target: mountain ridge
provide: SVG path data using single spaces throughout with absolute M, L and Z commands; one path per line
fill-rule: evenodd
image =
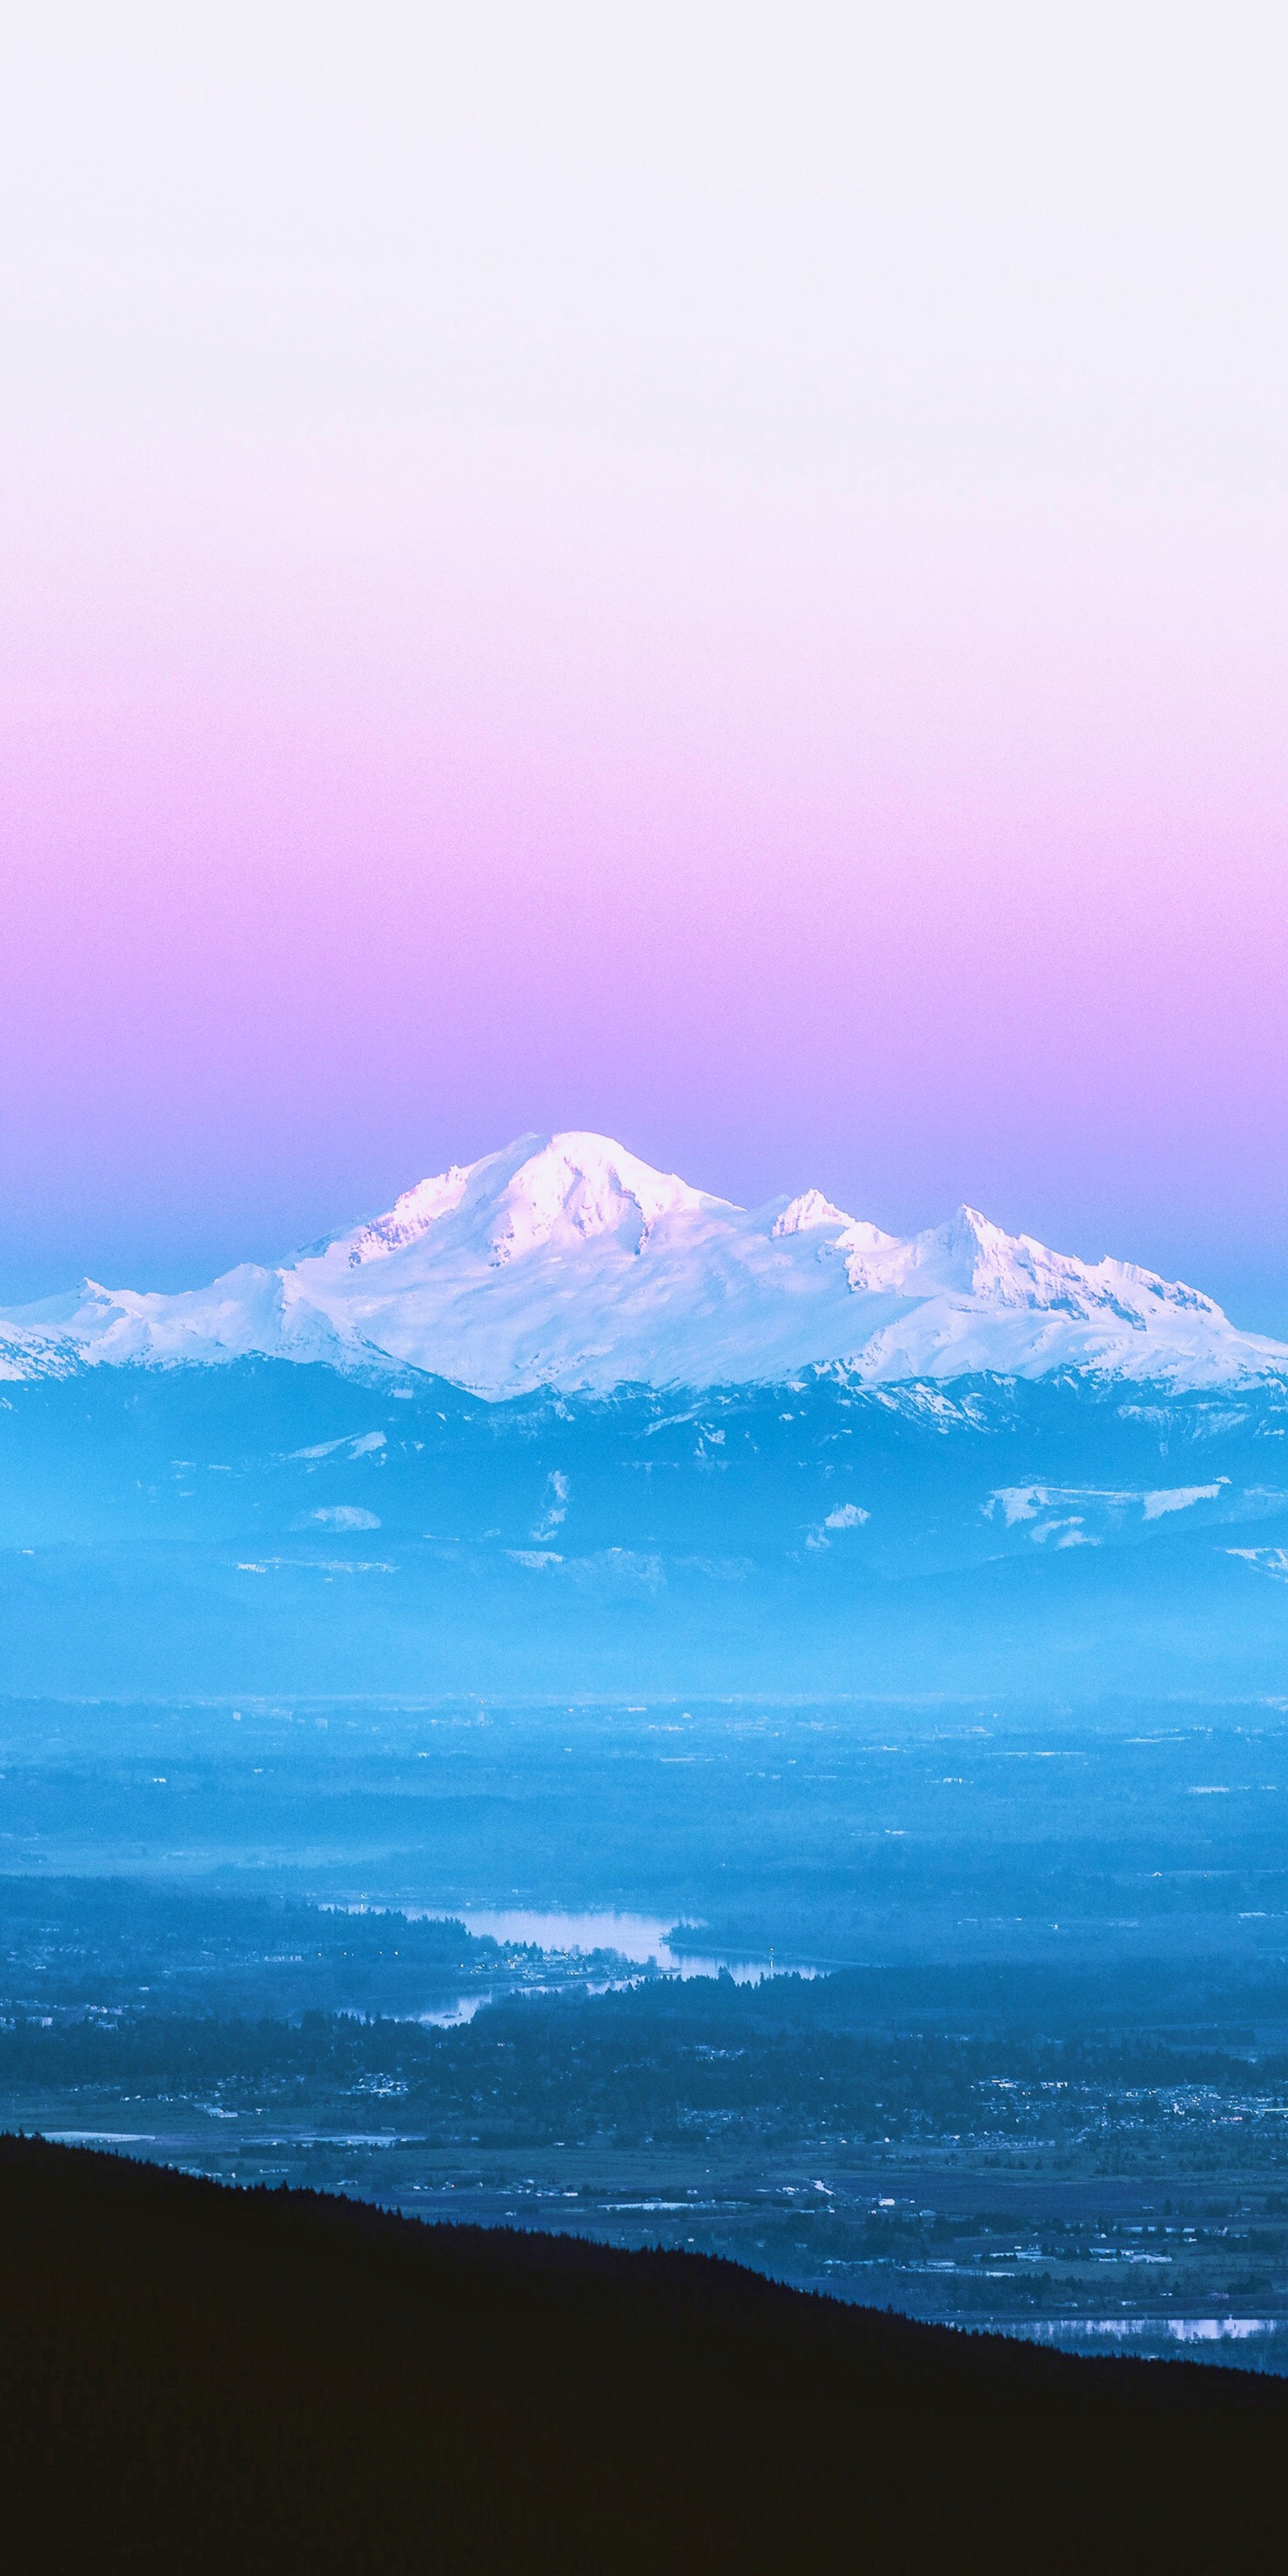
M 104 1363 L 213 1364 L 251 1355 L 441 1377 L 491 1401 L 531 1391 L 606 1392 L 625 1383 L 684 1386 L 781 1382 L 810 1367 L 842 1368 L 863 1384 L 1048 1375 L 1060 1369 L 1182 1388 L 1234 1386 L 1288 1377 L 1288 1346 L 1237 1329 L 1205 1293 L 1121 1260 L 1084 1261 L 1000 1228 L 970 1206 L 905 1239 L 850 1215 L 813 1188 L 750 1211 L 653 1168 L 606 1137 L 573 1131 L 522 1137 L 499 1152 L 417 1182 L 386 1211 L 320 1240 L 277 1268 L 241 1263 L 205 1288 L 171 1294 L 104 1287 L 88 1279 L 63 1296 L 0 1314 L 0 1378 L 31 1378 Z

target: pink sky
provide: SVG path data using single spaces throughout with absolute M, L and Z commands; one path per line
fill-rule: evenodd
M 1106 236 L 1047 235 L 1047 277 L 1065 337 L 1003 259 L 1025 243 L 1017 164 L 1001 211 L 975 177 L 992 266 L 961 338 L 961 280 L 938 295 L 916 367 L 877 289 L 800 322 L 765 253 L 766 199 L 670 207 L 659 257 L 672 282 L 616 268 L 614 341 L 603 280 L 581 276 L 576 224 L 527 271 L 519 209 L 477 248 L 468 349 L 459 310 L 363 334 L 335 288 L 320 317 L 297 273 L 209 277 L 189 229 L 173 276 L 97 265 L 62 234 L 19 287 L 28 390 L 6 419 L 0 700 L 5 908 L 0 957 L 0 1295 L 34 1294 L 80 1273 L 167 1285 L 301 1240 L 527 1128 L 595 1126 L 698 1183 L 746 1200 L 816 1183 L 852 1210 L 904 1230 L 965 1199 L 1068 1250 L 1116 1253 L 1198 1279 L 1245 1321 L 1288 1329 L 1284 671 L 1288 592 L 1280 385 L 1251 379 L 1249 349 L 1191 239 L 1124 235 L 1138 325 Z M 1263 213 L 1249 188 L 1211 235 L 1231 272 Z M 610 198 L 619 231 L 666 175 L 647 155 Z M 932 261 L 904 207 L 900 276 L 926 296 Z M 788 246 L 826 237 L 815 202 L 788 220 Z M 947 201 L 921 210 L 943 255 L 954 238 Z M 749 260 L 768 278 L 772 331 L 747 289 Z M 828 215 L 873 242 L 873 204 Z M 701 318 L 675 285 L 697 269 Z

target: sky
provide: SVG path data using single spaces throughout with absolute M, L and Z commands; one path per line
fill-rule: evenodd
M 1131 1257 L 1215 1292 L 1242 1324 L 1288 1333 L 1288 468 L 1287 18 L 1260 5 L 711 6 L 223 6 L 218 12 L 52 4 L 8 15 L 0 46 L 0 1298 L 34 1297 L 81 1277 L 172 1288 L 300 1244 L 527 1130 L 593 1127 L 696 1183 L 748 1203 L 809 1186 L 899 1232 L 965 1201 L 1066 1251 Z

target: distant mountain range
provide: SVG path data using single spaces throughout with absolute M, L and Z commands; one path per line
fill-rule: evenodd
M 492 1401 L 536 1391 L 603 1394 L 619 1387 L 771 1385 L 820 1367 L 861 1386 L 989 1375 L 1026 1380 L 1067 1372 L 1194 1391 L 1288 1380 L 1288 1346 L 1237 1330 L 1207 1295 L 1117 1259 L 1088 1263 L 1003 1231 L 966 1206 L 942 1225 L 903 1239 L 848 1215 L 813 1189 L 749 1212 L 656 1170 L 599 1135 L 526 1136 L 500 1152 L 418 1183 L 384 1214 L 314 1245 L 278 1269 L 244 1263 L 203 1289 L 172 1295 L 83 1284 L 64 1296 L 0 1315 L 0 1378 L 62 1377 L 94 1364 L 212 1364 L 257 1357 L 319 1364 L 385 1379 L 430 1374 Z

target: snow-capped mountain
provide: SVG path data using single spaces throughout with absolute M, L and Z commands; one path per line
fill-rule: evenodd
M 0 1316 L 0 1377 L 25 1378 L 102 1362 L 212 1363 L 249 1355 L 433 1373 L 492 1399 L 545 1387 L 599 1392 L 627 1382 L 689 1386 L 780 1381 L 809 1366 L 836 1365 L 866 1384 L 987 1372 L 1028 1379 L 1064 1369 L 1200 1388 L 1288 1376 L 1288 1346 L 1237 1331 L 1209 1297 L 1121 1261 L 1084 1262 L 1003 1232 L 970 1208 L 907 1240 L 851 1217 L 813 1190 L 750 1212 L 655 1170 L 599 1135 L 535 1137 L 415 1185 L 384 1214 L 310 1248 L 278 1270 L 243 1264 L 202 1290 L 166 1295 L 85 1284 L 65 1297 Z

